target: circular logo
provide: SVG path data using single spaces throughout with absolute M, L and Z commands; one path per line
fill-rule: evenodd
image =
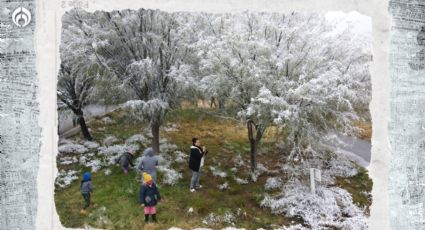
M 19 27 L 24 27 L 28 25 L 30 23 L 31 19 L 31 15 L 30 11 L 23 7 L 19 7 L 13 12 L 12 17 L 13 22 Z

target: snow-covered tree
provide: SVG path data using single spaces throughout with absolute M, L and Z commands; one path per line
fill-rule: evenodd
M 98 73 L 95 69 L 81 69 L 76 66 L 69 65 L 68 63 L 62 62 L 59 72 L 58 79 L 58 84 L 57 95 L 58 99 L 62 102 L 76 115 L 83 135 L 87 140 L 91 141 L 92 139 L 84 118 L 83 108 L 86 104 L 90 96 L 93 89 L 93 85 Z
M 101 75 L 105 75 L 107 71 L 98 64 L 93 54 L 87 29 L 82 30 L 88 22 L 88 20 L 83 21 L 80 15 L 68 15 L 64 15 L 62 35 L 62 42 L 60 46 L 60 51 L 61 63 L 58 76 L 58 85 L 57 92 L 58 102 L 63 104 L 72 111 L 77 118 L 79 124 L 83 135 L 88 141 L 92 139 L 84 118 L 83 107 L 88 104 L 91 98 L 94 94 L 95 82 Z
M 371 94 L 370 76 L 368 68 L 371 56 L 370 49 L 363 45 L 368 40 L 357 36 L 348 30 L 338 33 L 334 33 L 334 27 L 318 15 L 292 14 L 288 19 L 285 32 L 285 26 L 275 27 L 276 34 L 289 34 L 277 40 L 272 36 L 268 38 L 272 41 L 278 41 L 276 51 L 270 60 L 271 65 L 268 74 L 271 84 L 267 84 L 267 92 L 252 101 L 261 109 L 261 101 L 274 104 L 271 112 L 275 115 L 274 123 L 280 126 L 285 132 L 285 142 L 291 146 L 291 152 L 290 157 L 298 157 L 309 151 L 314 150 L 327 134 L 337 131 L 346 134 L 353 134 L 356 129 L 353 124 L 354 120 L 360 119 L 359 113 L 367 109 Z
M 251 146 L 251 166 L 252 170 L 256 170 L 256 160 L 257 146 L 261 139 L 268 125 L 272 121 L 259 120 L 245 112 L 252 100 L 258 93 L 263 84 L 264 72 L 266 68 L 267 60 L 270 56 L 271 52 L 271 47 L 264 43 L 264 39 L 260 37 L 258 31 L 260 28 L 257 15 L 246 13 L 240 16 L 236 15 L 226 14 L 218 16 L 210 15 L 201 15 L 206 23 L 207 31 L 197 44 L 200 50 L 198 54 L 201 61 L 203 77 L 201 83 L 208 93 L 216 97 L 220 100 L 228 99 L 240 109 L 238 115 L 244 119 L 247 125 L 248 132 L 248 136 Z
M 246 13 L 239 15 L 222 15 L 208 21 L 210 32 L 203 34 L 205 39 L 200 39 L 198 44 L 204 78 L 201 82 L 205 83 L 205 87 L 227 97 L 239 107 L 238 116 L 246 120 L 251 147 L 251 168 L 255 171 L 257 146 L 268 126 L 272 124 L 280 126 L 285 132 L 285 142 L 291 144 L 292 156 L 299 155 L 309 146 L 319 143 L 322 136 L 335 130 L 341 130 L 347 133 L 353 131 L 353 120 L 358 119 L 356 109 L 367 107 L 370 95 L 370 78 L 368 70 L 368 61 L 370 61 L 370 51 L 358 44 L 362 42 L 347 30 L 342 33 L 334 33 L 334 27 L 318 14 L 293 13 L 289 15 L 252 13 Z
M 167 112 L 178 103 L 180 90 L 178 82 L 184 77 L 188 69 L 184 64 L 185 49 L 179 46 L 179 35 L 177 31 L 178 25 L 171 15 L 164 12 L 141 9 L 137 11 L 128 10 L 108 12 L 104 12 L 97 14 L 98 25 L 91 27 L 95 29 L 93 43 L 94 51 L 98 60 L 105 68 L 114 73 L 116 77 L 126 84 L 133 90 L 140 102 L 133 105 L 139 118 L 149 122 L 153 137 L 152 145 L 155 152 L 159 152 L 159 129 Z
M 291 145 L 291 157 L 303 156 L 307 149 L 311 150 L 316 148 L 325 135 L 337 131 L 346 134 L 354 134 L 355 128 L 352 121 L 360 119 L 359 112 L 367 109 L 371 94 L 370 75 L 368 69 L 371 55 L 370 50 L 364 44 L 368 40 L 362 37 L 358 37 L 349 30 L 338 33 L 334 33 L 334 27 L 319 15 L 292 14 L 288 19 L 287 32 L 280 29 L 280 33 L 289 35 L 281 40 L 283 44 L 279 45 L 271 60 L 271 67 L 268 75 L 272 83 L 267 86 L 270 91 L 270 95 L 284 100 L 273 100 L 277 103 L 273 112 L 276 116 L 274 122 L 285 130 L 285 142 Z M 260 97 L 256 100 L 261 100 L 265 97 Z
M 232 115 L 246 121 L 249 141 L 251 145 L 251 168 L 255 171 L 257 148 L 265 132 L 270 125 L 280 126 L 285 141 L 291 148 L 291 157 L 302 155 L 305 149 L 313 149 L 327 133 L 341 131 L 348 134 L 354 131 L 353 121 L 369 114 L 360 114 L 367 110 L 370 97 L 370 80 L 368 65 L 371 56 L 369 47 L 364 46 L 366 39 L 356 36 L 348 29 L 344 31 L 336 31 L 334 26 L 321 15 L 308 13 L 292 13 L 287 15 L 268 13 L 256 13 L 246 12 L 241 14 L 171 13 L 141 9 L 137 11 L 127 10 L 120 11 L 87 13 L 79 10 L 72 11 L 65 16 L 70 22 L 66 24 L 67 36 L 76 40 L 72 42 L 77 50 L 83 50 L 90 63 L 93 59 L 123 84 L 129 87 L 134 93 L 139 101 L 132 104 L 137 117 L 149 121 L 152 130 L 154 150 L 159 152 L 159 128 L 167 112 L 178 104 L 182 96 L 203 94 L 205 98 L 213 97 L 223 105 L 225 103 L 238 111 Z M 184 91 L 183 87 L 193 89 Z

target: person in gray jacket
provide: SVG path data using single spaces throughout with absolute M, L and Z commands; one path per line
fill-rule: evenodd
M 153 181 L 156 183 L 157 183 L 157 175 L 156 170 L 159 163 L 157 156 L 155 156 L 153 149 L 150 147 L 144 150 L 142 158 L 140 164 L 138 165 L 138 169 L 142 171 L 142 173 L 145 172 L 152 176 Z M 142 176 L 142 180 L 143 182 L 143 178 Z

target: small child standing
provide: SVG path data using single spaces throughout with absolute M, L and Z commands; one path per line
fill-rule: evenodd
M 91 179 L 91 175 L 89 172 L 85 172 L 83 175 L 83 180 L 81 181 L 80 188 L 81 193 L 84 199 L 84 204 L 83 209 L 79 212 L 86 215 L 86 210 L 90 205 L 90 196 L 93 189 L 93 185 Z
M 141 187 L 140 194 L 140 199 L 141 207 L 144 207 L 145 222 L 146 224 L 149 220 L 149 215 L 152 215 L 152 218 L 153 222 L 156 222 L 156 205 L 160 200 L 161 199 L 160 194 L 156 185 L 153 181 L 151 176 L 147 173 L 143 173 L 144 181 L 144 182 Z

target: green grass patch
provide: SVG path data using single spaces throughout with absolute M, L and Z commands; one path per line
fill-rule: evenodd
M 351 194 L 354 202 L 356 204 L 360 207 L 366 208 L 369 214 L 369 208 L 372 203 L 372 198 L 371 193 L 373 185 L 373 180 L 369 177 L 368 172 L 365 168 L 358 167 L 358 174 L 352 177 L 344 178 L 339 177 L 336 181 L 336 185 L 345 189 Z

